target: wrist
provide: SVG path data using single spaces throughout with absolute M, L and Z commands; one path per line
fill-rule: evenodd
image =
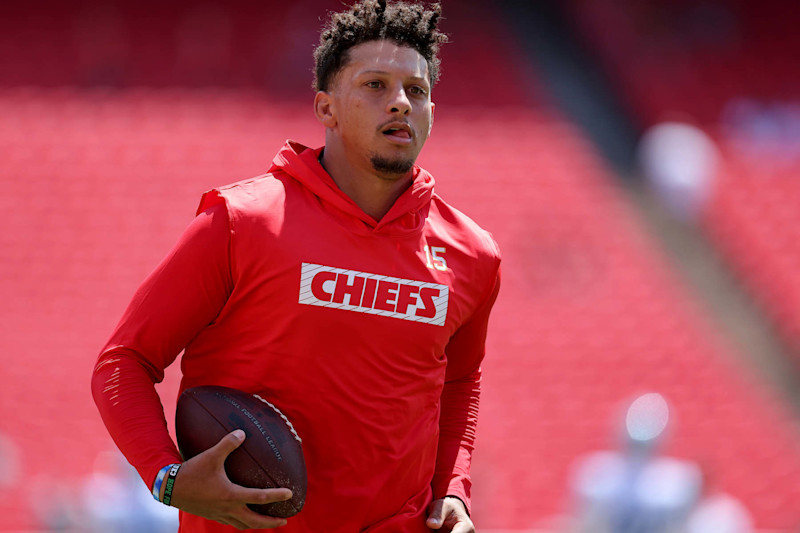
M 163 482 L 172 466 L 173 465 L 169 464 L 160 469 L 157 474 L 151 488 L 151 492 L 155 500 L 161 502 L 161 496 L 163 492 Z
M 446 495 L 445 498 L 451 498 L 456 500 L 462 505 L 467 516 L 470 516 L 469 510 L 467 506 L 465 501 L 460 497 L 455 495 Z
M 174 483 L 177 476 L 178 472 L 181 467 L 181 464 L 173 464 L 168 472 L 166 480 L 163 485 L 163 490 L 161 496 L 161 502 L 168 506 L 171 506 L 173 487 L 174 489 Z
M 178 462 L 173 464 L 167 465 L 160 470 L 157 475 L 152 488 L 152 494 L 156 500 L 169 506 L 171 501 L 175 478 L 181 466 Z

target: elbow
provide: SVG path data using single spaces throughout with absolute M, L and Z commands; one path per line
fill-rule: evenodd
M 121 371 L 120 364 L 120 357 L 116 355 L 112 355 L 112 351 L 105 351 L 99 357 L 92 373 L 91 380 L 91 392 L 96 405 L 101 408 L 109 400 L 113 401 L 114 397 L 118 394 Z
M 91 391 L 95 403 L 102 411 L 104 407 L 115 404 L 118 399 L 122 383 L 130 383 L 131 380 L 139 381 L 149 381 L 151 385 L 156 382 L 152 375 L 135 354 L 121 347 L 115 347 L 103 351 L 98 358 L 91 377 Z

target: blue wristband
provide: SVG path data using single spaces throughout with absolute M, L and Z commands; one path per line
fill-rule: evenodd
M 171 464 L 162 468 L 158 473 L 155 480 L 152 490 L 152 494 L 155 500 L 161 502 L 160 495 L 162 485 L 165 478 L 168 472 L 173 465 Z
M 182 465 L 180 464 L 172 464 L 166 479 L 166 481 L 162 503 L 168 506 L 172 505 L 171 504 L 172 494 L 176 477 L 179 470 Z

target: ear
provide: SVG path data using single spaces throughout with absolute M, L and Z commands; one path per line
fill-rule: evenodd
M 434 120 L 435 103 L 431 102 L 431 114 L 429 128 L 428 135 L 430 136 L 431 131 L 433 126 Z
M 336 126 L 337 121 L 335 111 L 335 107 L 332 95 L 328 92 L 324 91 L 318 91 L 315 96 L 314 101 L 314 112 L 319 122 L 323 124 L 327 128 L 332 128 Z

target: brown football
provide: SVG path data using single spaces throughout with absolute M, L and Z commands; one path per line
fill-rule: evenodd
M 201 386 L 185 390 L 179 397 L 176 413 L 176 434 L 179 448 L 184 461 L 214 446 L 227 434 L 237 429 L 243 430 L 246 435 L 245 441 L 229 455 L 225 463 L 226 472 L 232 483 L 253 488 L 289 488 L 294 496 L 288 501 L 249 506 L 260 514 L 286 518 L 297 514 L 303 508 L 307 486 L 307 476 L 300 438 L 289 421 L 278 408 L 259 396 L 220 386 Z

